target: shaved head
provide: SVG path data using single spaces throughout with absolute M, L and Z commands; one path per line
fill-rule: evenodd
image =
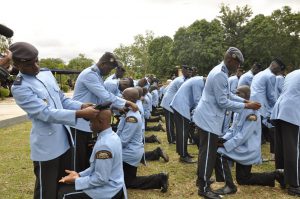
M 103 109 L 105 110 L 100 110 L 100 111 L 96 117 L 90 121 L 90 127 L 93 132 L 96 133 L 100 132 L 106 129 L 111 127 L 111 121 L 112 113 L 110 109 Z
M 143 95 L 143 88 L 142 88 L 138 86 L 134 87 L 138 90 L 139 94 L 139 98 L 141 98 Z
M 133 87 L 129 88 L 128 88 L 123 91 L 123 95 L 124 99 L 125 99 L 134 103 L 139 99 L 139 92 L 137 88 L 131 88 Z
M 244 86 L 240 86 L 237 88 L 236 95 L 237 95 L 247 100 L 249 100 L 251 91 L 250 92 L 250 87 L 246 85 L 242 85 Z

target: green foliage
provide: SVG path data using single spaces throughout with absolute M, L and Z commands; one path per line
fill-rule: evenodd
M 63 60 L 59 58 L 45 58 L 40 60 L 39 59 L 39 64 L 41 67 L 45 67 L 51 69 L 63 69 L 65 68 L 65 64 Z
M 0 98 L 2 99 L 9 96 L 10 92 L 10 90 L 6 88 L 0 87 Z
M 68 69 L 72 69 L 74 70 L 81 71 L 90 66 L 94 63 L 94 60 L 90 59 L 91 58 L 86 58 L 84 54 L 79 54 L 78 57 L 74 58 L 70 60 L 67 66 Z
M 68 92 L 70 87 L 68 85 L 62 84 L 61 86 L 61 90 L 66 93 L 67 92 Z

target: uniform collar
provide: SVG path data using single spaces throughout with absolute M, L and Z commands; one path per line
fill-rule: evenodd
M 95 63 L 92 67 L 91 65 L 91 69 L 97 73 L 102 77 L 101 72 L 99 68 Z
M 99 135 L 97 139 L 98 140 L 102 137 L 103 137 L 111 133 L 112 132 L 112 128 L 110 128 L 112 127 L 108 128 L 99 133 Z
M 36 78 L 39 74 L 39 73 L 35 76 L 29 75 L 19 72 L 18 76 L 22 76 L 24 78 Z
M 223 60 L 221 64 L 222 65 L 221 70 L 228 75 L 229 75 L 229 72 L 227 67 L 224 62 Z

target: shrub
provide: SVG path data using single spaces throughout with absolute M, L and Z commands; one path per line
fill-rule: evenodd
M 69 90 L 69 86 L 67 85 L 62 85 L 61 91 L 62 90 L 64 92 L 68 92 Z
M 0 88 L 0 98 L 2 99 L 9 96 L 10 92 L 9 89 L 8 89 L 1 87 Z

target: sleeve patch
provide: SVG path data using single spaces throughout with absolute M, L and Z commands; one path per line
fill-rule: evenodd
M 100 150 L 102 151 L 98 151 L 95 155 L 95 159 L 111 159 L 112 157 L 112 153 L 110 151 L 104 150 Z
M 126 118 L 126 122 L 133 123 L 137 123 L 138 121 L 138 119 L 137 118 L 133 116 L 130 116 Z
M 247 120 L 252 121 L 257 121 L 257 116 L 254 114 L 250 114 L 247 116 Z

